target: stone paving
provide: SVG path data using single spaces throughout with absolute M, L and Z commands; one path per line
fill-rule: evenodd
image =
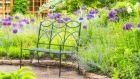
M 82 75 L 79 75 L 78 72 L 75 71 L 70 68 L 62 68 L 62 74 L 61 78 L 59 78 L 58 74 L 59 70 L 58 69 L 60 68 L 56 67 L 49 66 L 45 67 L 40 67 L 32 66 L 32 71 L 35 72 L 36 76 L 37 74 L 37 79 L 85 79 Z M 16 70 L 20 68 L 19 67 L 18 65 L 0 65 L 0 72 L 11 72 Z

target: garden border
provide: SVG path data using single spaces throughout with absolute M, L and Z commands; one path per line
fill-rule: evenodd
M 31 65 L 30 60 L 23 60 L 22 64 L 23 62 L 23 65 L 28 65 L 39 66 L 41 65 L 46 66 L 48 65 L 53 66 L 57 66 L 55 65 L 59 66 L 59 61 L 53 60 L 40 60 L 40 64 L 38 65 L 36 64 L 38 64 L 38 60 L 33 60 L 32 64 Z M 112 78 L 108 78 L 107 76 L 102 75 L 98 75 L 94 73 L 87 72 L 82 68 L 80 66 L 80 73 L 85 76 L 86 79 L 110 79 Z M 0 60 L 0 65 L 20 65 L 20 61 L 18 60 Z M 72 63 L 73 62 L 62 62 L 62 66 L 64 67 L 68 67 L 72 68 L 77 69 L 77 65 Z

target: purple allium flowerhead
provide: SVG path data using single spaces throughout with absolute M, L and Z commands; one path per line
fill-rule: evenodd
M 108 18 L 113 18 L 115 16 L 116 12 L 113 10 L 111 10 L 108 15 Z
M 95 10 L 96 15 L 99 11 L 98 9 L 95 9 Z
M 88 8 L 86 6 L 82 6 L 81 9 L 82 10 L 86 10 Z
M 123 30 L 130 30 L 132 28 L 133 24 L 130 22 L 126 23 L 123 27 L 122 26 Z
M 115 15 L 114 20 L 118 20 L 119 19 L 117 15 L 116 17 Z
M 68 17 L 64 17 L 63 20 L 66 21 L 70 21 L 72 19 Z
M 8 22 L 4 21 L 3 20 L 2 25 L 6 26 L 8 24 L 6 23 Z
M 11 24 L 11 22 L 9 21 L 7 21 L 7 25 L 10 26 Z
M 15 19 L 19 19 L 19 15 L 18 17 L 16 14 Z
M 14 34 L 15 34 L 19 31 L 17 29 L 13 29 L 12 32 Z
M 23 27 L 25 25 L 21 22 L 18 23 L 20 27 Z
M 123 8 L 121 9 L 123 13 L 124 12 L 126 11 L 126 8 Z
M 12 16 L 8 16 L 7 20 L 8 18 L 9 22 L 12 18 Z
M 89 25 L 85 24 L 83 25 L 83 29 L 87 29 L 87 26 Z
M 112 22 L 115 20 L 113 18 L 109 18 L 109 21 Z
M 137 26 L 139 29 L 140 27 L 140 21 Z
M 85 18 L 82 17 L 80 17 L 79 20 L 81 21 Z
M 63 15 L 61 13 L 57 13 L 55 16 L 57 18 L 59 18 Z
M 121 11 L 117 8 L 114 8 L 114 11 L 119 12 Z
M 57 23 L 64 23 L 64 21 L 62 20 L 56 20 Z
M 91 10 L 90 9 L 89 14 L 95 14 L 97 12 L 95 10 Z
M 95 15 L 90 14 L 88 14 L 86 15 L 88 20 L 95 17 L 93 16 Z
M 25 22 L 26 24 L 30 24 L 30 23 L 27 19 Z
M 73 13 L 73 14 L 77 15 L 81 13 L 81 12 L 82 11 L 78 10 Z
M 30 22 L 34 22 L 35 21 L 33 17 L 32 19 L 31 17 Z
M 49 15 L 48 13 L 48 18 L 51 19 L 55 19 L 55 14 L 54 13 L 50 13 Z

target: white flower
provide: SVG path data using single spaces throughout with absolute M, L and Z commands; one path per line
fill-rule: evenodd
M 129 6 L 127 10 L 129 14 L 130 13 L 132 12 L 132 11 L 131 7 Z
M 140 5 L 138 1 L 134 7 L 135 10 L 138 9 L 138 8 Z

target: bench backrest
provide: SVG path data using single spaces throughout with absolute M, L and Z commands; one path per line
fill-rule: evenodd
M 42 46 L 49 49 L 53 49 L 66 50 L 73 50 L 73 48 L 77 48 L 76 49 L 78 52 L 78 47 L 80 44 L 80 37 L 81 27 L 81 23 L 76 21 L 60 22 L 56 21 L 44 20 L 46 21 L 42 21 L 40 24 L 38 36 L 37 47 L 42 47 Z

